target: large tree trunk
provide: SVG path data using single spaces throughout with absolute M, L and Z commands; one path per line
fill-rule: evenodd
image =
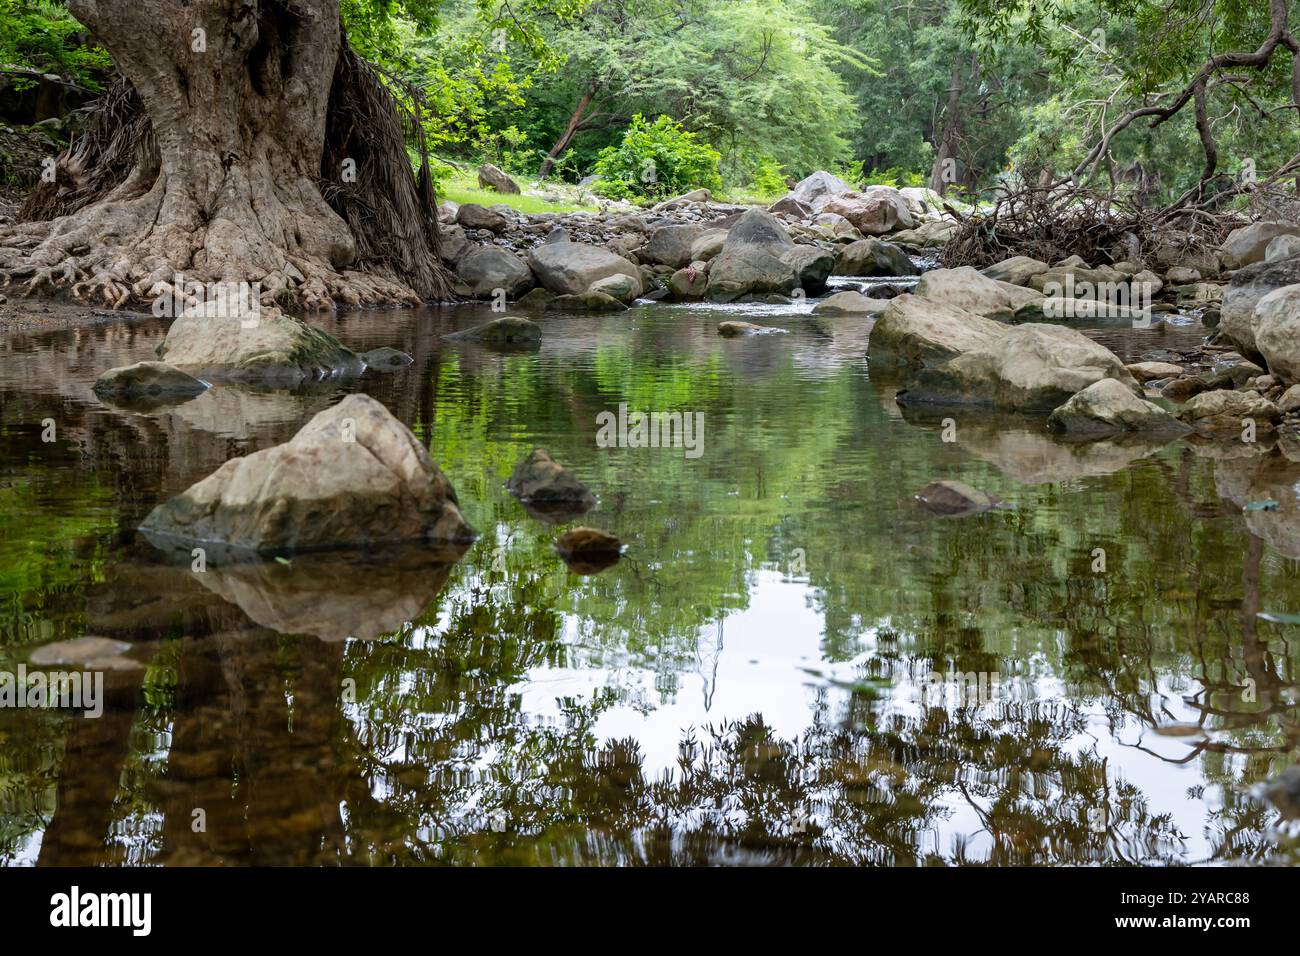
M 136 94 L 153 132 L 124 179 L 97 200 L 51 222 L 21 224 L 0 232 L 0 269 L 9 278 L 29 279 L 29 289 L 70 287 L 74 296 L 101 295 L 113 306 L 170 292 L 176 280 L 260 282 L 265 300 L 318 309 L 347 304 L 412 303 L 446 294 L 446 280 L 437 259 L 436 219 L 427 177 L 417 183 L 410 170 L 391 96 L 335 89 L 340 82 L 378 81 L 348 52 L 339 21 L 339 0 L 68 0 L 69 10 L 109 52 Z M 387 243 L 354 233 L 362 222 L 396 232 Z M 333 124 L 334 143 L 327 143 L 327 114 L 352 105 L 352 116 Z M 75 148 L 66 164 L 73 184 L 77 173 Z M 349 197 L 369 214 L 349 214 Z M 376 210 L 366 199 L 381 200 L 387 208 Z

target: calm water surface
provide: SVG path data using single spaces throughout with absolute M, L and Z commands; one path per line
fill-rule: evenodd
M 899 381 L 869 363 L 860 319 L 813 320 L 802 309 L 649 305 L 613 317 L 546 317 L 541 351 L 507 355 L 439 338 L 491 314 L 476 308 L 346 315 L 323 324 L 357 351 L 391 344 L 416 357 L 413 366 L 348 385 L 379 398 L 429 446 L 482 537 L 462 555 L 416 550 L 374 558 L 317 557 L 195 571 L 170 563 L 133 531 L 148 510 L 232 458 L 285 440 L 347 389 L 264 392 L 219 386 L 185 404 L 145 411 L 106 408 L 89 389 L 104 369 L 151 357 L 166 328 L 157 320 L 11 337 L 0 350 L 0 670 L 12 671 L 42 644 L 91 634 L 129 642 L 146 669 L 109 676 L 109 704 L 99 720 L 59 710 L 0 709 L 0 861 L 9 864 L 1103 864 L 1295 862 L 1296 843 L 1252 788 L 1290 763 L 1300 743 L 1296 686 L 1300 631 L 1256 616 L 1300 611 L 1300 463 L 1294 447 L 1055 443 L 1039 421 L 960 412 L 951 443 L 937 419 L 905 417 L 892 399 Z M 544 446 L 600 496 L 583 522 L 618 534 L 629 546 L 621 562 L 593 576 L 571 573 L 552 550 L 559 526 L 529 516 L 502 484 L 534 446 Z M 704 451 L 597 448 L 597 414 L 619 407 L 704 413 Z M 939 519 L 918 508 L 913 494 L 938 478 L 962 478 L 1010 505 L 975 518 Z M 1152 349 L 1194 345 L 1197 329 L 1103 331 L 1098 336 L 1130 361 Z M 791 334 L 725 341 L 713 329 L 726 316 L 783 325 Z M 965 690 L 959 675 L 983 675 L 984 689 Z M 1277 511 L 1242 510 L 1263 498 L 1280 502 Z M 57 441 L 41 441 L 45 420 L 56 423 Z

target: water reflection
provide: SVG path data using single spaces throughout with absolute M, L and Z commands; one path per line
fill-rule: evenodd
M 505 355 L 442 343 L 441 335 L 492 317 L 486 309 L 349 315 L 330 324 L 355 350 L 397 346 L 415 363 L 359 381 L 428 443 L 483 537 L 466 555 L 414 552 L 192 569 L 166 560 L 131 529 L 152 506 L 235 456 L 284 440 L 339 392 L 264 393 L 218 386 L 187 404 L 150 411 L 105 409 L 88 391 L 98 371 L 148 357 L 164 331 L 156 322 L 11 340 L 0 364 L 0 667 L 8 668 L 42 643 L 94 634 L 144 647 L 149 667 L 116 687 L 102 719 L 0 708 L 0 859 L 10 863 L 322 864 L 462 863 L 1047 863 L 1257 861 L 1298 858 L 1250 786 L 1280 770 L 1298 748 L 1295 634 L 1255 615 L 1298 611 L 1297 466 L 1279 444 L 1238 453 L 1200 444 L 1058 443 L 1032 422 L 972 417 L 945 443 L 937 423 L 897 409 L 894 382 L 866 366 L 864 331 L 843 319 L 815 323 L 803 307 L 697 307 L 550 319 L 537 353 Z M 624 559 L 592 576 L 572 573 L 552 545 L 576 515 L 542 522 L 503 489 L 513 465 L 541 444 L 600 496 L 582 520 L 629 543 Z M 596 449 L 596 414 L 619 405 L 705 413 L 705 455 L 693 462 L 674 449 Z M 953 522 L 927 516 L 911 496 L 937 478 L 963 479 L 1013 506 Z M 995 675 L 1004 692 L 989 699 L 930 694 L 931 674 Z M 726 342 L 713 331 L 723 312 L 789 328 L 792 335 Z M 1149 342 L 1109 341 L 1135 358 Z M 45 418 L 58 423 L 57 442 L 40 440 Z M 1263 497 L 1279 501 L 1277 511 L 1242 509 Z

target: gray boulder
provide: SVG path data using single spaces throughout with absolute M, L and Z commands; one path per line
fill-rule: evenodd
M 1073 435 L 1091 435 L 1121 432 L 1187 432 L 1189 427 L 1179 422 L 1165 409 L 1136 395 L 1128 386 L 1113 378 L 1104 378 L 1077 393 L 1050 414 L 1047 422 L 1049 429 Z
M 408 541 L 472 541 L 474 533 L 459 511 L 455 492 L 419 440 L 378 401 L 357 393 L 315 416 L 289 442 L 225 462 L 216 472 L 150 512 L 141 528 L 156 538 L 187 543 L 202 542 L 263 554 L 373 546 Z
M 904 294 L 885 301 L 885 307 L 871 330 L 868 342 L 868 352 L 873 362 L 882 361 L 915 366 L 939 364 L 976 348 L 990 345 L 1010 331 L 1010 326 L 945 304 L 931 302 L 911 294 Z
M 919 271 L 905 252 L 893 243 L 873 238 L 867 238 L 849 244 L 841 249 L 834 269 L 834 274 L 848 276 L 902 276 L 917 275 Z
M 1259 354 L 1255 342 L 1254 320 L 1255 310 L 1261 299 L 1276 289 L 1300 283 L 1300 257 L 1269 262 L 1258 262 L 1240 269 L 1234 273 L 1224 293 L 1219 328 L 1246 355 L 1256 358 Z
M 207 385 L 189 374 L 167 364 L 159 362 L 145 361 L 107 371 L 97 379 L 93 388 L 96 395 L 102 399 L 119 400 L 186 398 L 200 394 L 207 389 Z
M 448 340 L 477 342 L 494 345 L 526 346 L 536 345 L 542 339 L 540 326 L 528 319 L 516 316 L 505 316 L 446 336 Z
M 514 299 L 531 289 L 534 284 L 533 274 L 526 262 L 510 251 L 498 246 L 474 246 L 462 256 L 456 267 L 458 282 L 457 291 L 472 298 L 493 298 L 499 289 L 504 289 L 507 299 Z
M 520 194 L 520 187 L 506 173 L 491 163 L 486 163 L 479 167 L 477 174 L 480 188 L 494 191 L 505 194 Z
M 636 265 L 600 246 L 571 242 L 556 242 L 535 247 L 529 253 L 528 262 L 541 285 L 558 295 L 579 295 L 586 292 L 599 280 L 615 275 L 627 276 L 634 283 L 636 292 L 633 298 L 641 293 L 641 279 Z
M 1282 236 L 1300 236 L 1300 223 L 1277 221 L 1263 221 L 1252 223 L 1232 231 L 1225 240 L 1221 248 L 1221 256 L 1224 263 L 1228 268 L 1238 268 L 1264 261 L 1269 244 L 1275 239 Z

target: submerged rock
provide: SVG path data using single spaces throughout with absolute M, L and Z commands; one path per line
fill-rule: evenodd
M 210 303 L 203 311 L 188 312 L 174 320 L 157 352 L 167 365 L 205 379 L 283 386 L 339 376 L 359 375 L 365 369 L 361 359 L 326 332 L 299 320 L 280 313 L 238 311 L 228 312 L 219 308 L 219 303 Z
M 1120 432 L 1187 432 L 1189 428 L 1175 419 L 1170 413 L 1156 404 L 1138 397 L 1128 386 L 1112 378 L 1104 378 L 1077 393 L 1065 403 L 1053 411 L 1048 419 L 1048 429 L 1073 435 L 1084 435 Z
M 30 655 L 29 662 L 37 667 L 53 667 L 62 666 L 94 671 L 127 671 L 144 669 L 144 664 L 126 656 L 134 647 L 129 643 L 102 637 L 87 636 L 79 638 L 55 642 L 37 647 Z
M 289 442 L 225 462 L 216 472 L 153 510 L 140 527 L 163 545 L 171 543 L 210 545 L 263 555 L 417 541 L 468 542 L 475 533 L 461 515 L 454 490 L 417 438 L 378 401 L 357 393 L 312 418 Z
M 556 540 L 556 550 L 575 573 L 595 573 L 616 563 L 621 555 L 622 543 L 616 536 L 588 527 L 578 527 L 563 534 Z
M 395 370 L 408 366 L 414 362 L 414 358 L 408 354 L 397 349 L 389 347 L 382 347 L 363 353 L 360 357 L 367 367 L 383 370 Z
M 1075 394 L 1102 379 L 1113 378 L 1137 393 L 1138 385 L 1116 355 L 1075 330 L 1060 326 L 1031 323 L 1014 327 L 993 341 L 980 345 L 940 365 L 921 369 L 913 386 L 899 393 L 898 400 L 904 404 L 984 404 L 1016 411 L 1050 412 Z
M 477 342 L 495 345 L 531 346 L 541 342 L 541 328 L 535 323 L 525 318 L 514 316 L 506 316 L 445 336 L 448 340 Z
M 734 337 L 765 334 L 782 333 L 788 331 L 783 329 L 759 325 L 742 321 L 731 320 L 718 323 L 717 330 L 720 335 L 726 337 Z
M 598 313 L 627 311 L 629 307 L 612 296 L 602 292 L 593 290 L 578 294 L 557 296 L 549 306 L 548 310 Z
M 521 502 L 533 504 L 594 502 L 594 494 L 566 469 L 555 461 L 544 448 L 536 448 L 529 456 L 517 465 L 507 483 L 506 488 Z
M 209 388 L 206 384 L 187 373 L 161 362 L 146 361 L 111 369 L 98 378 L 93 388 L 96 395 L 103 399 L 127 400 L 179 398 L 189 398 L 197 395 Z
M 960 481 L 954 480 L 941 480 L 929 484 L 916 495 L 916 499 L 931 512 L 939 515 L 953 517 L 980 513 L 996 507 L 1000 504 L 999 499 Z

